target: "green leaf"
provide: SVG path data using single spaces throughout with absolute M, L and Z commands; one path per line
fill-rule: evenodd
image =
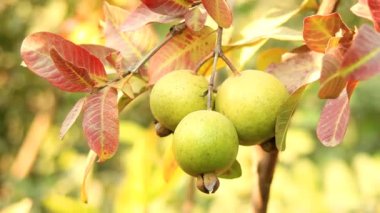
M 277 117 L 276 122 L 275 132 L 276 144 L 277 149 L 281 151 L 284 151 L 286 146 L 286 134 L 288 130 L 291 120 L 292 117 L 295 111 L 302 96 L 307 85 L 304 85 L 295 91 L 287 100 L 282 106 Z

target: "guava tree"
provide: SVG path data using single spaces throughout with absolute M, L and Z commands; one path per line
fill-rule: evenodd
M 250 20 L 250 30 L 247 34 L 234 27 L 234 20 L 239 17 L 233 15 L 234 1 L 217 0 L 142 0 L 140 5 L 130 12 L 105 2 L 104 7 L 105 20 L 102 24 L 106 45 L 75 44 L 56 34 L 45 32 L 37 32 L 25 38 L 21 47 L 21 55 L 25 65 L 33 72 L 63 91 L 83 94 L 68 114 L 61 127 L 60 138 L 64 136 L 79 116 L 83 114 L 83 132 L 88 142 L 91 160 L 87 169 L 91 168 L 97 158 L 99 163 L 108 160 L 117 153 L 119 140 L 119 113 L 139 96 L 147 92 L 150 94 L 150 105 L 158 136 L 163 137 L 174 133 L 172 148 L 174 157 L 170 162 L 196 178 L 196 187 L 204 193 L 215 193 L 219 186 L 219 178 L 238 178 L 242 172 L 239 163 L 235 160 L 239 146 L 254 146 L 254 150 L 259 159 L 257 167 L 257 188 L 252 193 L 253 207 L 256 212 L 265 212 L 269 196 L 269 191 L 279 151 L 285 151 L 286 135 L 291 119 L 306 88 L 315 81 L 320 83 L 318 97 L 326 100 L 316 131 L 317 136 L 323 145 L 331 147 L 339 145 L 344 138 L 350 117 L 350 98 L 359 82 L 370 78 L 380 72 L 380 0 L 361 0 L 350 9 L 355 15 L 371 20 L 374 26 L 364 25 L 356 27 L 348 27 L 335 11 L 339 4 L 337 0 L 316 1 L 304 0 L 296 10 L 288 11 L 284 14 L 269 14 L 265 22 L 259 18 Z M 281 42 L 302 41 L 304 45 L 296 47 L 290 52 L 283 54 L 281 62 L 270 64 L 259 71 L 248 63 L 258 49 L 270 39 L 275 39 Z M 314 10 L 316 14 L 304 18 L 302 32 L 281 26 L 301 10 Z M 154 35 L 153 22 L 172 25 L 165 38 L 158 42 Z M 87 201 L 85 186 L 86 178 L 85 174 L 82 191 L 83 200 Z M 218 78 L 221 70 L 230 72 L 227 77 Z M 266 24 L 266 31 L 260 30 Z

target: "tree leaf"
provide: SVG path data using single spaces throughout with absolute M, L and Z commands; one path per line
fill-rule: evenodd
M 373 28 L 367 25 L 364 25 L 360 27 L 357 35 L 353 41 L 351 47 L 347 51 L 344 57 L 342 64 L 342 68 L 341 72 L 343 76 L 350 74 L 350 77 L 356 80 L 365 80 L 370 78 L 380 72 L 380 34 L 376 32 Z
M 113 88 L 108 87 L 103 90 L 93 94 L 88 97 L 84 105 L 83 126 L 84 133 L 87 139 L 89 145 L 92 150 L 97 153 L 100 162 L 104 161 L 110 158 L 114 155 L 117 150 L 119 141 L 118 142 L 119 132 L 118 110 L 117 103 L 117 90 Z
M 213 18 L 218 25 L 224 28 L 227 28 L 231 26 L 233 18 L 232 13 L 232 11 L 229 5 L 226 0 L 202 0 L 202 3 L 210 16 Z
M 307 85 L 303 85 L 303 86 L 299 88 L 293 93 L 291 95 L 281 107 L 277 116 L 276 121 L 275 133 L 276 145 L 277 149 L 281 151 L 284 151 L 286 146 L 286 135 L 291 122 L 291 119 L 305 90 Z
M 157 13 L 165 15 L 173 16 L 177 16 L 184 15 L 191 6 L 192 6 L 191 1 L 185 0 L 141 0 L 148 8 Z
M 163 159 L 163 163 L 162 168 L 163 166 L 163 172 L 164 180 L 167 182 L 169 182 L 173 177 L 177 171 L 179 167 L 177 161 L 176 163 L 175 157 L 172 150 L 172 145 L 169 145 L 165 151 L 165 153 Z
M 324 53 L 330 38 L 334 37 L 337 32 L 345 26 L 339 14 L 337 13 L 333 13 L 328 15 L 314 15 L 304 18 L 303 36 L 306 44 L 311 50 L 318 52 Z
M 201 30 L 205 25 L 207 14 L 206 12 L 201 10 L 199 7 L 195 7 L 187 12 L 184 17 L 185 19 L 186 26 L 193 31 L 195 31 L 196 32 Z
M 76 103 L 67 115 L 64 121 L 61 126 L 60 133 L 59 137 L 61 141 L 65 135 L 77 119 L 79 116 L 83 108 L 84 103 L 86 99 L 87 98 L 80 98 Z
M 89 75 L 91 79 L 99 82 L 103 82 L 107 80 L 107 77 L 103 65 L 100 60 L 91 54 L 86 50 L 78 46 L 56 34 L 45 32 L 39 32 L 30 35 L 25 38 L 21 46 L 21 55 L 28 68 L 36 74 L 45 79 L 55 86 L 62 90 L 70 92 L 83 92 L 88 91 L 88 87 L 84 89 L 66 78 L 64 74 L 57 69 L 50 55 L 50 51 L 54 48 L 56 52 L 58 52 L 63 60 L 68 62 L 75 66 L 85 70 Z
M 327 53 L 323 56 L 322 71 L 320 79 L 321 86 L 318 94 L 321 99 L 334 99 L 338 97 L 343 89 L 346 87 L 347 79 L 344 77 L 338 75 L 334 78 L 325 83 L 325 81 L 338 72 L 341 66 L 344 52 L 338 47 L 328 50 Z
M 167 23 L 175 21 L 180 20 L 180 17 L 174 16 L 165 15 L 157 13 L 148 8 L 145 4 L 140 4 L 136 9 L 132 11 L 130 15 L 129 15 L 121 26 L 121 30 L 124 31 L 134 31 L 144 26 L 149 23 L 155 22 L 162 23 Z
M 327 100 L 322 112 L 317 128 L 317 136 L 321 143 L 326 146 L 333 147 L 341 143 L 343 139 L 347 129 L 350 115 L 349 98 L 346 90 L 343 90 L 338 98 L 334 99 Z
M 129 14 L 126 10 L 115 6 L 109 5 L 106 1 L 103 8 L 105 16 L 104 32 L 106 40 L 106 46 L 110 47 L 116 50 L 120 51 L 124 58 L 125 62 L 131 66 L 137 62 L 148 52 L 156 45 L 157 41 L 157 37 L 151 26 L 146 26 L 132 32 L 122 32 L 122 28 L 125 21 Z
M 208 27 L 204 27 L 201 31 L 195 33 L 188 29 L 185 29 L 182 33 L 177 35 L 172 39 L 163 47 L 151 58 L 150 63 L 148 70 L 149 83 L 153 84 L 160 78 L 167 73 L 174 70 L 183 69 L 187 69 L 194 70 L 200 61 L 205 57 L 211 53 L 214 49 L 216 37 L 215 31 Z
M 351 7 L 351 11 L 356 15 L 360 17 L 362 17 L 372 21 L 374 24 L 375 28 L 379 33 L 380 31 L 380 2 L 377 0 L 359 0 L 359 2 L 358 3 Z
M 76 91 L 80 91 L 89 92 L 93 89 L 96 83 L 92 80 L 87 72 L 84 68 L 78 67 L 73 64 L 69 62 L 64 60 L 57 51 L 53 48 L 50 51 L 50 56 L 56 67 L 63 75 L 66 79 L 66 80 L 71 82 L 72 86 Z
M 310 83 L 319 79 L 321 70 L 321 65 L 323 54 L 318 53 L 309 51 L 304 53 L 288 53 L 283 55 L 283 62 L 278 64 L 272 64 L 267 68 L 267 72 L 272 74 L 276 76 L 286 87 L 290 93 L 292 93 L 302 86 Z
M 368 0 L 368 4 L 372 17 L 374 24 L 374 26 L 378 33 L 379 31 L 380 33 L 380 1 L 378 0 Z

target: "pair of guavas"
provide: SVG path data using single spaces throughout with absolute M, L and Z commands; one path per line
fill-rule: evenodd
M 209 173 L 221 174 L 230 168 L 234 162 L 238 152 L 238 145 L 256 145 L 274 136 L 275 123 L 277 114 L 281 106 L 288 97 L 288 92 L 280 81 L 270 74 L 261 71 L 251 70 L 244 71 L 225 80 L 217 89 L 217 93 L 215 97 L 215 111 L 207 110 L 207 93 L 209 84 L 205 77 L 192 74 L 190 70 L 178 70 L 164 75 L 154 86 L 150 95 L 150 105 L 153 116 L 163 125 L 174 132 L 173 145 L 173 151 L 176 159 L 182 169 L 187 173 L 193 176 Z

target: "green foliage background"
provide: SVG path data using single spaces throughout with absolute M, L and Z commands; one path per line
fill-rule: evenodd
M 242 147 L 239 152 L 239 158 L 243 167 L 243 177 L 233 180 L 223 180 L 219 191 L 214 195 L 209 196 L 194 192 L 189 187 L 190 179 L 178 170 L 167 184 L 163 179 L 163 157 L 171 137 L 159 139 L 155 136 L 147 103 L 147 96 L 141 97 L 123 111 L 121 125 L 121 146 L 116 156 L 105 163 L 97 164 L 88 184 L 89 204 L 83 204 L 80 200 L 80 186 L 85 165 L 88 148 L 82 134 L 79 122 L 71 130 L 63 142 L 58 140 L 59 128 L 66 114 L 80 96 L 59 91 L 20 65 L 19 48 L 24 37 L 34 31 L 66 32 L 64 27 L 71 24 L 65 20 L 71 19 L 85 31 L 77 33 L 78 38 L 91 42 L 91 36 L 85 32 L 98 32 L 97 23 L 90 19 L 81 19 L 84 13 L 90 17 L 100 18 L 102 1 L 4 0 L 0 5 L 0 212 L 11 212 L 12 208 L 19 208 L 20 212 L 174 212 L 187 209 L 193 205 L 193 212 L 251 212 L 250 195 L 253 185 L 253 159 L 251 147 Z M 269 212 L 380 212 L 380 133 L 379 129 L 380 113 L 380 78 L 376 77 L 366 82 L 361 83 L 351 99 L 352 115 L 347 135 L 342 145 L 335 148 L 324 148 L 316 139 L 315 130 L 323 102 L 316 97 L 318 85 L 314 84 L 303 98 L 288 134 L 287 150 L 280 154 L 280 161 L 273 181 Z M 37 146 L 37 155 L 31 170 L 25 178 L 17 178 L 10 170 L 28 133 Z M 351 0 L 342 1 L 338 10 L 351 28 L 364 22 L 352 14 L 348 9 L 357 1 Z M 238 4 L 234 15 L 241 18 L 248 14 L 258 1 L 235 0 Z M 310 10 L 299 13 L 285 25 L 298 29 L 302 28 L 302 18 L 314 12 Z M 258 52 L 277 46 L 290 49 L 298 44 L 270 41 Z M 29 131 L 33 122 L 36 122 L 37 130 L 48 124 L 48 130 L 44 133 L 39 141 L 35 141 L 39 133 Z M 48 119 L 43 125 L 38 123 L 37 115 L 47 115 Z M 114 1 L 114 3 L 128 6 L 133 5 L 136 1 Z M 195 201 L 188 200 L 188 193 L 195 193 Z M 255 67 L 254 58 L 249 66 Z M 26 154 L 23 159 L 29 159 Z

